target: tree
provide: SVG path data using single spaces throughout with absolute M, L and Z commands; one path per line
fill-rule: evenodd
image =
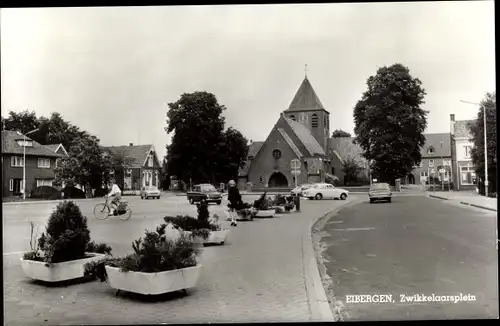
M 168 175 L 177 177 L 177 179 L 186 182 L 200 183 L 221 181 L 224 175 L 223 170 L 234 174 L 234 166 L 241 164 L 242 156 L 246 152 L 236 145 L 244 138 L 235 130 L 231 128 L 224 132 L 225 119 L 221 115 L 226 108 L 218 103 L 215 95 L 205 92 L 195 92 L 190 94 L 184 93 L 178 101 L 168 104 L 169 108 L 167 115 L 167 126 L 165 130 L 169 133 L 174 132 L 171 143 L 167 148 L 168 163 L 167 167 Z
M 338 138 L 351 137 L 351 134 L 347 132 L 340 129 L 336 129 L 332 134 L 332 138 Z
M 36 115 L 37 114 L 33 111 L 24 110 L 23 112 L 17 113 L 13 111 L 9 111 L 8 118 L 2 118 L 2 130 L 9 130 L 18 131 L 24 134 L 37 128 L 40 126 L 40 122 Z
M 231 127 L 229 127 L 223 134 L 222 142 L 219 146 L 219 151 L 216 153 L 217 155 L 216 163 L 217 161 L 216 172 L 217 180 L 221 181 L 236 180 L 238 175 L 238 170 L 245 165 L 249 148 L 247 139 L 237 130 Z
M 488 176 L 489 188 L 488 186 L 489 193 L 497 191 L 496 176 L 497 163 L 496 161 L 497 147 L 496 138 L 497 140 L 496 123 L 496 92 L 491 93 L 487 93 L 483 100 L 481 101 L 477 119 L 469 125 L 472 136 L 471 140 L 474 145 L 471 152 L 472 161 L 475 167 L 476 174 L 481 180 L 485 180 L 485 164 L 484 155 L 485 151 L 484 140 L 484 113 L 486 110 L 487 140 Z M 480 190 L 484 195 L 484 183 L 481 182 L 482 185 Z
M 352 182 L 356 182 L 359 173 L 362 169 L 362 168 L 359 163 L 356 159 L 350 156 L 349 156 L 344 160 L 343 165 L 343 169 L 342 169 L 345 176 L 344 177 L 344 182 L 346 185 Z
M 412 167 L 420 163 L 421 159 L 420 149 L 425 143 L 424 131 L 427 125 L 427 112 L 419 107 L 424 103 L 425 92 L 419 79 L 411 76 L 408 68 L 400 64 L 395 64 L 391 66 L 379 68 L 375 76 L 369 77 L 367 81 L 367 91 L 363 93 L 362 97 L 354 107 L 355 135 L 355 143 L 359 144 L 363 150 L 363 155 L 371 165 L 372 174 L 381 181 L 392 182 L 397 178 L 404 177 L 412 171 Z

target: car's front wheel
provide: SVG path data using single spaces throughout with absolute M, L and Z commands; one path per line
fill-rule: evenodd
M 342 193 L 340 197 L 341 200 L 346 200 L 347 196 L 345 193 Z
M 315 199 L 317 200 L 321 200 L 323 197 L 321 193 L 319 193 L 315 195 Z
M 393 198 L 388 198 L 388 202 L 391 203 L 391 199 Z

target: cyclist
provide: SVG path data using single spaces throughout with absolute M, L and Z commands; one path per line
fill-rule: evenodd
M 117 208 L 120 202 L 121 196 L 121 190 L 114 179 L 113 178 L 110 182 L 111 186 L 111 190 L 108 194 L 107 197 L 114 197 L 110 203 L 111 209 L 110 215 L 114 215 L 114 212 Z

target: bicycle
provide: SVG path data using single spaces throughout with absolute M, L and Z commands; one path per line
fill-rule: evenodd
M 94 215 L 97 219 L 101 220 L 105 220 L 110 215 L 111 209 L 109 202 L 109 197 L 103 197 L 106 198 L 105 203 L 98 203 L 94 208 Z M 124 201 L 120 201 L 119 205 L 115 208 L 113 216 L 119 217 L 122 220 L 128 220 L 131 216 L 132 212 L 131 207 L 128 203 Z

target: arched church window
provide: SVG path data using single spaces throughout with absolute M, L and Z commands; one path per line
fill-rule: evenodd
M 333 167 L 331 167 L 331 174 L 334 175 L 335 175 L 335 168 Z
M 312 117 L 312 127 L 318 127 L 318 118 L 317 114 L 313 114 Z
M 325 115 L 324 120 L 324 127 L 326 130 L 327 126 L 327 119 Z
M 275 149 L 272 153 L 273 157 L 276 159 L 282 158 L 281 157 L 281 151 L 277 149 Z
M 308 169 L 308 163 L 306 162 L 304 162 L 304 169 L 307 173 Z
M 290 118 L 291 119 L 294 121 L 296 121 L 296 119 L 294 115 L 291 115 Z
M 430 146 L 428 150 L 428 154 L 432 154 L 431 155 L 435 153 L 434 147 Z

